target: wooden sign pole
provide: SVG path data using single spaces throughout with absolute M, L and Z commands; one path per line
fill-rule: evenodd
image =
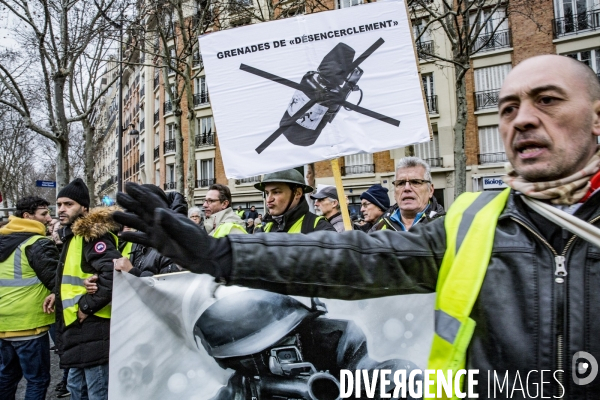
M 331 166 L 333 171 L 333 175 L 335 180 L 335 184 L 338 196 L 340 206 L 345 230 L 350 232 L 352 229 L 352 225 L 349 213 L 342 181 L 340 169 L 339 164 L 337 158 L 331 160 Z

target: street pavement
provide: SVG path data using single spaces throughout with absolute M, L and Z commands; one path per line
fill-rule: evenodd
M 46 396 L 46 400 L 56 399 L 56 393 L 54 389 L 58 383 L 62 381 L 63 371 L 59 367 L 59 359 L 58 355 L 51 351 L 51 382 Z M 15 399 L 16 400 L 24 400 L 25 396 L 26 381 L 23 378 L 19 384 Z M 69 396 L 63 399 L 68 399 L 71 397 Z

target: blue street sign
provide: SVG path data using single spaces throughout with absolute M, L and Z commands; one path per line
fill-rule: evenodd
M 52 188 L 56 188 L 56 182 L 54 181 L 50 181 L 36 180 L 36 186 L 39 187 Z

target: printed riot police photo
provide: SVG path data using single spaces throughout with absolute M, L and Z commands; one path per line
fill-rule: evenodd
M 339 372 L 344 369 L 374 371 L 385 369 L 394 372 L 402 370 L 407 376 L 418 367 L 408 360 L 392 359 L 379 362 L 369 357 L 366 337 L 361 328 L 353 321 L 327 318 L 327 306 L 320 299 L 312 298 L 310 308 L 289 296 L 264 291 L 250 290 L 222 298 L 206 309 L 195 324 L 194 331 L 198 346 L 202 346 L 217 362 L 221 367 L 235 371 L 224 388 L 220 390 L 213 400 L 247 399 L 281 399 L 336 400 L 340 394 Z M 392 394 L 396 386 L 389 382 L 387 387 L 377 390 L 377 397 L 360 396 L 355 398 L 379 398 L 379 393 Z

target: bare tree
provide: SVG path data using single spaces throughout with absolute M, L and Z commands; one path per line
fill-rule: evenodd
M 72 81 L 79 75 L 75 73 L 76 67 L 81 66 L 80 59 L 85 56 L 98 36 L 110 28 L 102 15 L 110 14 L 116 5 L 115 0 L 101 0 L 98 4 L 88 0 L 36 0 L 32 2 L 25 0 L 0 0 L 0 2 L 19 23 L 19 52 L 0 54 L 0 103 L 8 106 L 17 111 L 23 120 L 25 128 L 51 140 L 55 144 L 57 155 L 56 171 L 57 187 L 62 187 L 70 181 L 69 160 L 69 125 L 86 119 L 93 110 L 94 102 L 89 101 L 77 109 L 69 108 L 72 92 L 75 85 Z M 41 98 L 34 95 L 39 92 L 43 94 Z
M 9 201 L 14 205 L 20 195 L 23 191 L 19 189 L 24 187 L 25 178 L 25 174 L 32 169 L 34 154 L 32 148 L 33 134 L 26 129 L 22 120 L 13 112 L 5 107 L 0 107 L 0 193 L 2 193 L 2 202 L 3 208 L 8 207 Z

